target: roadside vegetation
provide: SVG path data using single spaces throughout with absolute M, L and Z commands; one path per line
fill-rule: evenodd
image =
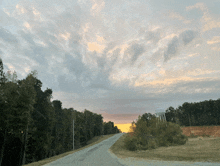
M 126 149 L 125 145 L 125 141 L 126 137 L 128 137 L 130 133 L 127 133 L 120 137 L 110 149 L 110 151 L 116 155 L 118 157 L 124 159 L 130 157 L 130 158 L 134 158 L 148 160 L 152 160 L 173 161 L 179 161 L 200 162 L 220 162 L 220 139 L 219 137 L 213 138 L 215 137 L 206 137 L 188 138 L 188 140 L 185 145 L 180 145 L 164 147 L 159 147 L 155 149 L 141 150 L 131 151 Z
M 96 136 L 89 141 L 88 142 L 86 146 L 82 147 L 81 148 L 66 152 L 62 154 L 58 155 L 48 158 L 35 162 L 24 165 L 22 166 L 41 166 L 46 164 L 57 160 L 66 156 L 70 154 L 72 154 L 79 151 L 94 145 L 99 143 L 115 135 L 116 134 L 110 134 L 108 135 Z
M 182 131 L 179 125 L 174 123 L 163 121 L 156 117 L 156 116 L 149 113 L 146 113 L 141 116 L 140 115 L 136 123 L 134 121 L 132 124 L 132 128 L 131 126 L 132 133 L 127 135 L 124 140 L 124 144 L 126 149 L 131 151 L 142 150 L 155 149 L 159 147 L 166 146 L 164 147 L 171 146 L 181 145 L 185 144 L 188 139 L 185 135 L 182 134 Z
M 46 158 L 50 158 L 70 151 L 73 149 L 73 129 L 74 131 L 74 148 L 77 149 L 88 145 L 89 141 L 98 136 L 118 133 L 121 132 L 114 124 L 114 122 L 103 122 L 103 118 L 101 114 L 97 114 L 85 109 L 83 112 L 70 108 L 62 108 L 62 102 L 58 100 L 52 100 L 52 89 L 47 88 L 46 90 L 42 91 L 42 82 L 37 77 L 37 71 L 34 71 L 27 75 L 26 79 L 18 80 L 17 77 L 16 72 L 12 73 L 9 71 L 5 74 L 3 70 L 3 63 L 0 58 L 0 166 L 18 166 L 38 161 Z M 73 127 L 73 119 L 74 121 L 74 130 Z
M 114 153 L 117 157 L 122 158 L 128 158 L 128 157 L 147 160 L 154 160 L 177 161 L 181 161 L 214 162 L 220 162 L 220 138 L 211 136 L 210 135 L 196 136 L 192 134 L 188 137 L 182 134 L 182 130 L 180 126 L 174 123 L 165 121 L 161 121 L 153 115 L 149 113 L 146 113 L 139 117 L 137 121 L 132 123 L 129 133 L 122 135 L 115 143 L 110 149 L 110 152 Z

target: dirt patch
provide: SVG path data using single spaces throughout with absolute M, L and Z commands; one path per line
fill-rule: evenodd
M 193 135 L 196 136 L 207 136 L 220 137 L 220 126 L 193 126 L 191 127 L 182 127 L 181 129 L 183 130 L 183 134 L 187 136 Z

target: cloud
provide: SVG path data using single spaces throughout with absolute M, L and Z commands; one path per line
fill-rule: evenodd
M 187 30 L 183 32 L 180 34 L 180 37 L 184 43 L 184 45 L 188 44 L 189 43 L 197 36 L 197 32 L 195 31 L 189 30 Z
M 154 30 L 156 31 L 147 31 L 146 34 L 145 39 L 148 41 L 150 41 L 154 43 L 155 45 L 161 38 L 161 32 L 158 30 Z
M 9 31 L 1 27 L 0 28 L 0 38 L 4 41 L 10 44 L 15 45 L 19 44 L 19 42 L 16 36 L 14 35 Z
M 149 85 L 158 86 L 169 86 L 173 84 L 175 84 L 179 82 L 184 82 L 195 81 L 199 81 L 197 80 L 201 81 L 209 79 L 210 78 L 196 78 L 184 76 L 185 77 L 169 78 L 168 78 L 160 80 L 149 81 L 145 82 L 147 81 L 137 82 L 136 81 L 135 86 L 151 86 Z
M 192 22 L 191 20 L 188 20 L 184 17 L 178 13 L 176 12 L 169 12 L 169 17 L 175 19 L 182 21 L 184 22 L 182 23 L 188 24 Z
M 179 47 L 179 41 L 177 37 L 174 37 L 168 45 L 168 47 L 164 55 L 164 62 L 166 62 L 176 55 L 178 51 Z
M 105 1 L 103 0 L 91 0 L 91 1 L 93 4 L 91 10 L 92 15 L 98 14 L 105 6 Z
M 119 56 L 121 52 L 121 49 L 119 48 L 115 49 L 111 54 L 111 56 L 109 56 L 108 60 L 108 64 L 110 67 L 111 68 L 115 67 L 114 66 L 118 61 Z
M 212 45 L 211 49 L 215 51 L 220 51 L 220 36 L 214 36 L 211 40 L 207 41 L 207 44 Z
M 95 83 L 92 83 L 89 87 L 93 89 L 99 89 L 108 90 L 112 90 L 109 88 L 110 87 L 104 84 L 98 83 L 93 82 Z
M 109 79 L 108 80 L 109 72 L 111 71 L 106 64 L 106 59 L 105 57 L 97 56 L 97 54 L 95 53 L 87 55 L 93 59 L 95 64 L 97 65 L 92 66 L 88 65 L 86 61 L 84 62 L 81 54 L 73 55 L 66 53 L 64 59 L 63 64 L 63 68 L 67 68 L 68 72 L 60 75 L 58 79 L 60 88 L 68 92 L 68 88 L 74 92 L 80 92 L 82 96 L 89 96 L 93 95 L 93 98 L 100 97 L 100 96 L 105 94 L 106 92 L 107 91 L 112 90 Z M 86 59 L 87 61 L 91 61 L 87 58 Z M 67 79 L 68 77 L 68 81 L 66 81 Z
M 208 9 L 204 3 L 196 3 L 195 5 L 191 6 L 187 6 L 186 9 L 188 11 L 196 8 L 199 9 L 204 12 L 208 12 Z
M 220 51 L 220 48 L 218 47 L 212 47 L 212 50 L 216 51 Z
M 176 36 L 172 38 L 172 39 L 168 45 L 167 49 L 164 54 L 164 62 L 166 62 L 171 59 L 171 58 L 176 56 L 180 49 L 180 48 L 185 46 L 191 42 L 192 42 L 193 39 L 196 38 L 198 33 L 196 31 L 190 30 L 185 30 L 187 31 L 183 31 L 179 36 L 179 37 Z
M 20 31 L 22 30 L 18 31 L 18 33 L 22 38 L 23 39 L 27 42 L 29 43 L 27 44 L 34 45 L 35 45 L 35 43 L 33 39 L 33 35 L 29 33 L 27 33 L 24 31 Z
M 199 79 L 191 82 L 184 82 L 177 84 L 173 85 L 173 90 L 171 91 L 181 94 L 182 92 L 183 96 L 185 94 L 190 94 L 196 96 L 203 96 L 203 98 L 205 98 L 205 94 L 209 93 L 209 94 L 213 93 L 213 95 L 218 92 L 218 89 L 220 89 L 218 85 L 220 81 L 218 78 L 208 78 L 201 81 Z
M 59 89 L 64 92 L 68 92 L 81 93 L 82 91 L 82 89 L 79 81 L 77 80 L 69 80 L 68 81 L 67 76 L 63 75 L 59 75 L 57 78 L 58 83 L 59 85 Z
M 7 36 L 8 42 L 1 39 L 0 48 L 4 53 L 2 56 L 6 63 L 5 69 L 9 68 L 14 69 L 23 77 L 29 72 L 34 69 L 38 70 L 40 80 L 42 80 L 44 88 L 48 86 L 53 89 L 55 97 L 63 102 L 66 107 L 73 107 L 77 109 L 88 109 L 95 112 L 102 109 L 106 116 L 107 120 L 127 123 L 133 121 L 141 113 L 153 111 L 159 106 L 163 107 L 171 105 L 173 101 L 186 100 L 189 96 L 186 92 L 192 92 L 202 96 L 203 90 L 206 95 L 217 89 L 218 82 L 213 83 L 214 88 L 208 87 L 208 79 L 217 75 L 215 72 L 214 65 L 208 71 L 209 65 L 207 59 L 201 59 L 210 50 L 203 47 L 202 42 L 200 47 L 195 48 L 195 43 L 194 41 L 197 37 L 200 26 L 195 26 L 195 22 L 188 24 L 189 20 L 187 20 L 183 17 L 186 13 L 181 14 L 175 13 L 167 19 L 161 18 L 161 11 L 154 12 L 149 3 L 148 3 L 116 0 L 107 1 L 101 0 L 58 1 L 44 0 L 40 1 L 20 1 L 14 10 L 5 10 L 10 16 L 2 11 L 3 20 L 0 24 L 3 28 L 5 35 L 6 28 L 12 37 Z M 218 38 L 211 37 L 206 43 L 211 45 L 213 49 L 218 50 Z M 19 47 L 11 49 L 4 50 L 3 46 L 10 43 L 13 47 L 13 38 Z M 207 64 L 206 69 L 196 70 L 192 69 Z M 183 56 L 189 56 L 202 55 L 195 58 L 196 60 L 192 58 L 184 59 Z M 163 61 L 168 61 L 173 58 L 169 63 L 163 63 Z M 207 86 L 201 83 L 207 81 Z M 207 16 L 204 20 L 209 21 Z M 207 58 L 212 58 L 213 54 Z M 182 73 L 178 71 L 182 69 Z
M 66 32 L 66 33 L 61 34 L 63 33 L 59 34 L 59 36 L 65 40 L 69 40 L 70 36 L 70 33 Z
M 16 8 L 19 12 L 21 14 L 27 13 L 27 10 L 18 4 L 17 3 Z
M 103 42 L 104 40 L 104 38 L 100 36 L 97 36 L 97 41 L 99 42 Z
M 203 30 L 204 32 L 215 28 L 220 28 L 220 21 L 212 20 L 208 20 L 210 21 L 206 21 L 208 22 L 204 25 Z
M 211 40 L 207 41 L 207 44 L 215 44 L 220 43 L 220 36 L 214 36 Z
M 201 20 L 204 24 L 203 25 L 203 32 L 211 30 L 214 28 L 220 28 L 220 20 L 211 16 L 211 13 L 210 15 L 209 10 L 207 6 L 203 3 L 196 3 L 195 5 L 186 7 L 187 12 L 188 11 L 194 9 L 200 9 L 203 13 L 203 18 L 202 16 Z
M 97 56 L 96 60 L 98 69 L 102 72 L 105 72 L 105 69 L 107 69 L 106 66 L 107 68 L 106 64 L 106 60 L 107 61 L 106 57 L 102 56 L 102 57 Z
M 18 25 L 18 24 L 17 20 L 12 17 L 9 16 L 9 14 L 7 14 L 7 11 L 3 9 L 4 10 L 0 9 L 0 15 L 1 17 L 0 26 L 7 26 L 14 25 L 14 26 Z
M 142 103 L 142 104 L 153 100 L 157 100 L 155 98 L 145 97 L 146 98 L 142 97 L 142 99 L 140 95 L 139 97 L 141 98 L 133 98 L 131 97 L 128 99 L 123 98 L 119 99 L 114 99 L 112 100 L 112 104 L 116 105 L 117 106 L 127 105 L 131 105 L 135 103 L 137 104 L 138 103 Z
M 161 48 L 154 53 L 152 55 L 150 58 L 150 61 L 155 64 L 160 61 L 163 57 L 164 53 L 164 49 Z
M 88 50 L 91 51 L 95 51 L 99 53 L 101 53 L 103 51 L 104 47 L 104 46 L 97 44 L 99 43 L 93 42 L 88 42 Z
M 124 54 L 125 58 L 124 56 L 124 62 L 125 64 L 129 64 L 130 63 L 131 65 L 135 65 L 134 64 L 140 56 L 144 53 L 145 49 L 143 45 L 136 43 L 134 43 L 125 50 Z
M 187 56 L 192 57 L 199 56 L 199 53 L 192 53 L 194 54 L 190 54 Z
M 66 67 L 69 71 L 70 73 L 74 74 L 77 78 L 78 79 L 87 71 L 87 67 L 85 65 L 82 61 L 81 56 L 73 57 L 74 56 L 66 53 L 64 57 L 64 61 L 63 63 L 64 67 Z
M 217 72 L 214 70 L 204 70 L 203 68 L 203 70 L 199 68 L 193 70 L 191 70 L 187 72 L 187 75 L 194 76 L 198 76 L 201 75 L 199 76 L 213 73 Z

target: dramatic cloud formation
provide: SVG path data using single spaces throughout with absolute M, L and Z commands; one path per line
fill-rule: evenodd
M 189 43 L 196 37 L 197 33 L 195 31 L 189 30 L 187 30 L 183 32 L 179 35 L 179 38 L 178 38 L 175 36 L 168 45 L 168 47 L 164 55 L 164 60 L 165 62 L 172 58 L 173 57 L 177 54 L 181 46 L 182 48 L 183 46 L 182 50 L 183 49 L 185 48 L 183 47 Z
M 15 70 L 20 80 L 33 70 L 38 70 L 38 77 L 43 83 L 43 89 L 52 88 L 53 92 L 53 99 L 59 99 L 65 108 L 72 107 L 80 112 L 86 109 L 103 115 L 105 121 L 111 120 L 117 124 L 125 124 L 130 123 L 140 115 L 146 112 L 154 113 L 164 111 L 170 106 L 176 107 L 184 102 L 192 102 L 219 98 L 220 68 L 220 20 L 219 1 L 208 2 L 204 0 L 197 2 L 187 0 L 181 3 L 168 0 L 143 1 L 139 0 L 134 1 L 112 0 L 66 0 L 62 1 L 42 0 L 25 0 L 8 2 L 4 0 L 0 4 L 0 14 L 1 18 L 0 27 L 0 56 L 3 61 L 5 70 Z

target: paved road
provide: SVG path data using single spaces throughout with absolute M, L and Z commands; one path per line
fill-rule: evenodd
M 45 165 L 43 166 L 189 166 L 219 166 L 220 164 L 220 163 L 208 163 L 194 162 L 196 163 L 190 162 L 176 162 L 178 161 L 173 162 L 165 161 L 145 160 L 136 160 L 131 158 L 123 159 L 119 158 L 110 152 L 109 149 L 123 134 L 124 133 L 119 133 L 110 138 L 90 147 L 74 153 L 64 157 L 53 162 Z
M 120 163 L 117 159 L 117 158 L 112 157 L 112 156 L 108 151 L 108 150 L 123 134 L 124 133 L 119 133 L 95 145 L 89 147 L 80 151 L 74 153 L 57 160 L 51 163 L 44 165 L 45 166 L 126 166 Z

